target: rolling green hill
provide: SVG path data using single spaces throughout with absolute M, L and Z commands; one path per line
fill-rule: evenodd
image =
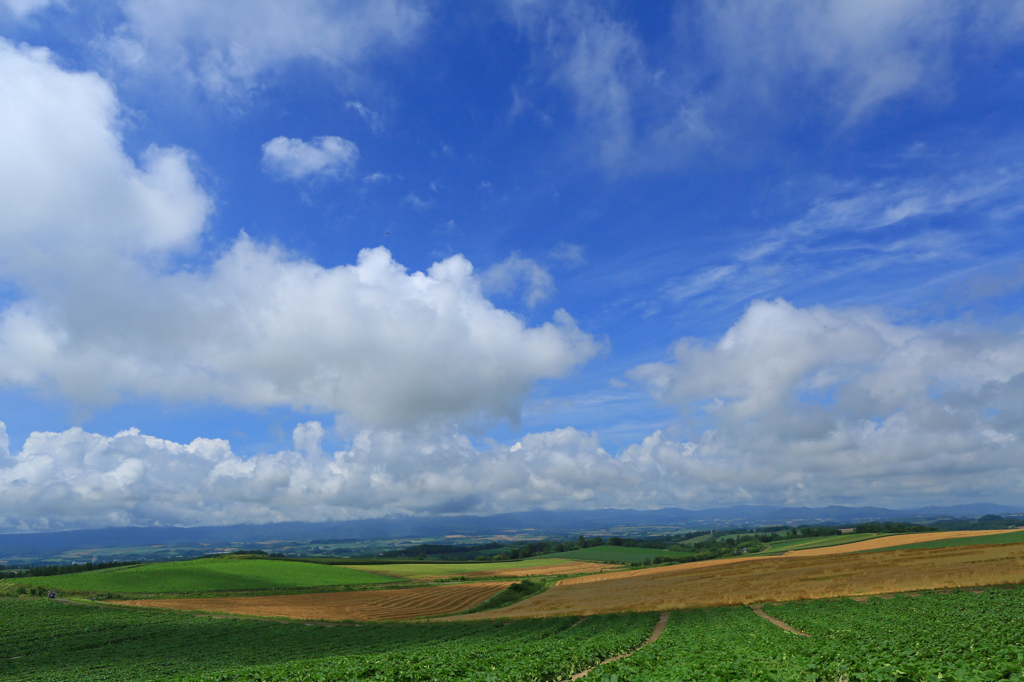
M 380 576 L 339 566 L 330 566 L 311 563 L 235 557 L 223 557 L 174 562 L 145 564 L 57 576 L 16 578 L 12 582 L 43 586 L 49 589 L 98 592 L 141 593 L 282 589 L 311 587 L 372 584 L 398 581 L 402 578 Z

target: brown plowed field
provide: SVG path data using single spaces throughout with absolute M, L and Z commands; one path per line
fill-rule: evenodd
M 111 602 L 124 605 L 192 611 L 204 611 L 254 616 L 295 618 L 305 620 L 359 620 L 363 621 L 402 620 L 452 613 L 472 607 L 509 586 L 506 581 L 387 590 L 379 590 L 257 597 L 238 597 L 159 600 L 155 599 Z
M 631 611 L 656 611 L 737 604 L 744 604 L 1014 583 L 1024 582 L 1024 544 L 1019 543 L 832 555 L 747 558 L 680 565 L 563 580 L 545 592 L 504 609 L 452 617 L 456 619 L 472 619 L 592 614 Z
M 900 534 L 872 539 L 848 544 L 786 552 L 785 556 L 820 556 L 840 554 L 907 545 L 922 542 L 928 542 L 940 540 L 992 535 L 1010 532 L 1018 532 L 1018 528 L 1009 530 L 957 531 Z

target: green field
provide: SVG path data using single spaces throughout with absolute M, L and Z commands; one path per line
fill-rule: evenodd
M 146 564 L 55 576 L 17 578 L 10 581 L 15 583 L 44 586 L 48 589 L 129 594 L 146 593 L 169 593 L 285 589 L 351 585 L 365 585 L 396 581 L 395 577 L 385 577 L 343 567 L 300 562 L 230 557 L 221 557 L 187 561 Z
M 641 614 L 470 622 L 393 623 L 307 627 L 297 622 L 209 617 L 191 614 L 67 604 L 42 599 L 0 598 L 0 680 L 71 682 L 166 680 L 170 682 L 257 682 L 369 680 L 403 682 L 516 682 L 561 680 L 613 656 L 635 649 L 650 633 L 658 614 Z M 1024 585 L 1013 589 L 990 588 L 984 592 L 931 593 L 859 602 L 849 599 L 765 605 L 765 611 L 811 636 L 805 637 L 786 632 L 758 617 L 746 606 L 673 612 L 662 638 L 631 656 L 596 667 L 587 678 L 599 682 L 615 678 L 620 682 L 939 682 L 1024 681 Z
M 871 550 L 867 551 L 887 551 L 913 549 L 921 549 L 940 548 L 975 545 L 983 545 L 1017 543 L 1024 542 L 1024 531 L 1019 531 L 980 536 L 955 538 L 915 543 Z
M 572 574 L 573 562 L 560 558 L 539 558 L 517 561 L 450 563 L 398 563 L 394 564 L 346 565 L 349 569 L 376 575 L 415 579 L 421 579 L 442 576 L 460 575 L 471 577 L 476 573 L 495 571 L 515 570 L 527 573 L 532 569 L 545 568 L 558 565 L 565 565 L 565 574 Z
M 860 534 L 852 534 L 821 537 L 799 538 L 774 541 L 765 545 L 764 553 L 772 553 L 796 550 L 819 548 L 849 544 L 888 535 L 877 533 L 862 533 Z
M 185 614 L 73 605 L 38 599 L 0 598 L 0 680 L 27 682 L 109 682 L 149 680 L 180 682 L 254 682 L 379 680 L 426 681 L 548 680 L 565 679 L 612 656 L 634 649 L 649 636 L 658 614 L 628 614 L 592 617 L 581 623 L 576 617 L 499 622 L 398 624 L 365 624 L 359 627 L 306 627 L 297 622 L 221 619 Z
M 663 549 L 655 549 L 606 545 L 592 547 L 549 555 L 548 556 L 560 558 L 593 561 L 607 561 L 623 563 L 641 562 L 647 559 L 652 560 L 656 557 L 684 557 L 686 554 Z
M 1024 679 L 1024 644 L 1021 640 L 1024 620 L 1020 607 L 1024 596 L 1024 587 L 1013 590 L 991 589 L 979 595 L 969 592 L 875 599 L 863 604 L 849 599 L 770 605 L 763 607 L 767 613 L 810 635 L 804 637 L 785 631 L 758 617 L 747 606 L 674 612 L 661 639 L 630 657 L 601 666 L 587 676 L 598 681 L 615 675 L 620 682 L 684 682 L 695 681 L 833 682 L 837 680 L 883 682 L 975 682 Z

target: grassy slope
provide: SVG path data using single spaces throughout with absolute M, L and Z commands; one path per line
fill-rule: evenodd
M 42 585 L 48 588 L 84 591 L 130 593 L 151 593 L 197 591 L 278 589 L 325 586 L 370 584 L 395 581 L 392 577 L 387 578 L 338 566 L 256 559 L 216 558 L 189 561 L 147 564 L 66 575 L 15 579 L 29 585 Z
M 607 545 L 593 547 L 548 555 L 557 558 L 597 561 L 612 561 L 626 563 L 651 559 L 660 556 L 666 557 L 687 556 L 684 554 L 663 549 L 655 549 L 635 547 L 627 547 Z
M 986 545 L 1024 542 L 1024 531 L 1014 532 L 972 537 L 952 538 L 940 540 L 921 542 L 891 547 L 867 550 L 873 552 L 888 551 L 906 549 L 917 549 L 940 548 L 974 545 Z
M 512 569 L 523 570 L 561 564 L 567 564 L 567 573 L 571 573 L 571 562 L 558 558 L 540 558 L 520 561 L 496 562 L 448 563 L 414 563 L 383 565 L 353 565 L 349 568 L 357 571 L 383 575 L 407 578 L 427 578 L 435 576 L 460 575 L 470 576 L 474 573 Z

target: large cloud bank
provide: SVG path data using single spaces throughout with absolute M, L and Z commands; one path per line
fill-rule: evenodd
M 569 428 L 525 435 L 518 444 L 476 446 L 454 426 L 433 424 L 403 429 L 363 429 L 346 448 L 330 454 L 321 448 L 325 429 L 315 421 L 296 426 L 292 449 L 244 458 L 233 453 L 228 441 L 202 438 L 181 445 L 128 430 L 111 437 L 71 429 L 62 433 L 33 433 L 16 456 L 9 455 L 6 434 L 0 437 L 0 528 L 18 529 L 137 524 L 194 524 L 359 518 L 390 513 L 489 513 L 529 508 L 697 508 L 739 503 L 806 505 L 875 503 L 899 507 L 989 500 L 1013 504 L 1024 491 L 1024 400 L 1024 339 L 1020 333 L 997 333 L 964 327 L 926 328 L 894 323 L 869 310 L 802 309 L 779 301 L 755 303 L 714 345 L 681 339 L 671 361 L 640 366 L 632 374 L 660 399 L 679 406 L 691 422 L 687 439 L 660 430 L 615 454 L 604 450 L 597 435 Z
M 362 250 L 356 264 L 327 268 L 242 236 L 203 269 L 176 267 L 175 260 L 196 253 L 212 203 L 192 173 L 188 154 L 181 149 L 150 147 L 139 165 L 122 149 L 118 103 L 109 85 L 95 74 L 61 71 L 46 51 L 15 47 L 0 41 L 0 204 L 5 208 L 0 230 L 0 280 L 15 284 L 18 294 L 0 313 L 0 383 L 10 386 L 52 387 L 84 405 L 110 403 L 126 393 L 178 401 L 211 399 L 246 407 L 281 405 L 347 413 L 358 423 L 391 426 L 412 424 L 422 419 L 480 413 L 516 417 L 519 402 L 539 378 L 561 376 L 599 351 L 599 345 L 560 310 L 553 321 L 534 328 L 488 302 L 468 260 L 458 255 L 447 258 L 423 272 L 410 273 L 383 248 Z
M 659 400 L 679 406 L 697 429 L 705 428 L 699 448 L 735 466 L 737 486 L 755 499 L 796 500 L 813 499 L 890 501 L 954 498 L 1011 500 L 1024 488 L 1024 400 L 1024 334 L 955 324 L 925 328 L 893 323 L 875 311 L 859 309 L 797 308 L 781 300 L 755 302 L 719 342 L 709 345 L 687 338 L 675 344 L 673 361 L 640 366 L 632 372 Z M 770 485 L 756 483 L 760 475 Z

